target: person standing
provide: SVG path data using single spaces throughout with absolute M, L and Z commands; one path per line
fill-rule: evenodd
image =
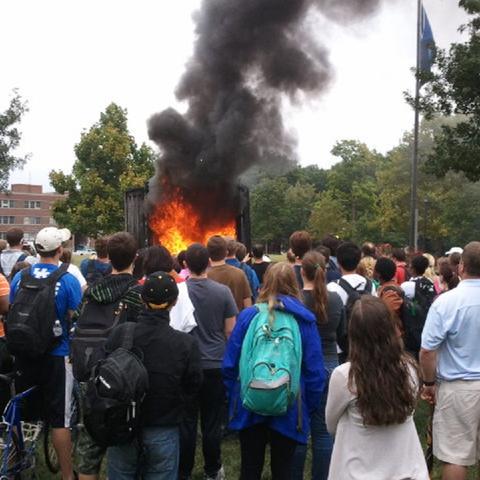
M 312 249 L 312 241 L 311 237 L 309 233 L 305 231 L 296 231 L 291 234 L 289 241 L 289 245 L 291 250 L 295 257 L 295 262 L 293 267 L 300 291 L 303 287 L 303 280 L 301 274 L 301 265 L 302 259 L 305 254 Z
M 52 440 L 59 462 L 63 480 L 73 480 L 74 476 L 71 454 L 72 448 L 70 426 L 72 415 L 73 381 L 72 366 L 70 360 L 70 339 L 69 335 L 71 317 L 80 304 L 82 296 L 80 284 L 74 276 L 65 271 L 56 282 L 55 291 L 55 312 L 56 316 L 55 327 L 59 329 L 59 342 L 53 349 L 46 354 L 34 360 L 30 358 L 17 356 L 16 360 L 18 369 L 22 374 L 19 380 L 19 389 L 24 390 L 29 387 L 37 385 L 43 412 L 43 416 L 52 429 Z M 30 275 L 36 279 L 46 279 L 59 270 L 59 260 L 63 252 L 62 243 L 68 240 L 71 236 L 69 229 L 58 229 L 54 227 L 47 227 L 39 231 L 35 239 L 35 247 L 41 259 L 30 268 Z M 11 284 L 10 303 L 14 304 L 17 293 L 23 288 L 22 278 L 26 271 L 20 271 L 14 277 Z M 38 397 L 34 395 L 27 400 L 38 401 Z M 7 318 L 7 341 L 9 323 Z
M 252 248 L 252 255 L 251 266 L 257 275 L 259 282 L 260 286 L 262 286 L 265 273 L 271 262 L 264 261 L 264 248 L 262 244 L 255 244 Z
M 368 295 L 363 297 L 354 305 L 349 325 L 350 360 L 336 368 L 331 375 L 326 408 L 326 421 L 328 430 L 335 438 L 328 480 L 352 480 L 361 478 L 380 480 L 405 479 L 428 480 L 429 475 L 413 418 L 413 414 L 418 398 L 419 380 L 415 361 L 405 352 L 387 307 L 380 299 Z
M 210 258 L 210 268 L 207 273 L 208 278 L 222 284 L 227 286 L 232 293 L 239 311 L 252 305 L 252 292 L 249 285 L 247 277 L 243 271 L 226 263 L 227 251 L 227 242 L 222 236 L 216 235 L 208 239 L 207 248 Z
M 113 480 L 137 480 L 139 473 L 143 479 L 178 480 L 179 438 L 179 426 L 183 418 L 186 405 L 190 399 L 197 394 L 202 382 L 202 373 L 197 342 L 191 335 L 177 331 L 169 326 L 169 312 L 177 300 L 178 288 L 174 279 L 167 272 L 154 272 L 146 280 L 141 291 L 141 296 L 146 308 L 139 314 L 133 335 L 133 347 L 142 353 L 142 361 L 148 373 L 149 387 L 145 397 L 140 406 L 140 429 L 141 447 L 135 442 L 108 448 L 108 477 Z M 107 354 L 121 346 L 125 333 L 125 324 L 115 327 L 111 333 L 105 347 Z M 142 450 L 146 453 L 142 457 Z
M 108 275 L 112 272 L 112 267 L 109 260 L 107 251 L 108 237 L 101 237 L 95 240 L 95 245 L 96 258 L 92 259 L 83 259 L 80 265 L 80 270 L 88 285 L 91 285 L 97 281 Z
M 10 279 L 11 272 L 16 262 L 25 261 L 32 265 L 38 262 L 36 258 L 23 251 L 22 246 L 22 242 L 24 234 L 23 230 L 17 227 L 13 227 L 6 232 L 6 239 L 9 247 L 0 252 L 0 274 L 2 274 L 8 279 Z
M 443 462 L 443 480 L 466 480 L 468 466 L 476 465 L 480 459 L 478 447 L 480 440 L 480 352 L 477 341 L 480 337 L 480 242 L 471 242 L 464 248 L 459 268 L 461 281 L 457 287 L 440 295 L 431 306 L 423 329 L 420 356 L 420 361 L 424 382 L 421 396 L 435 405 L 433 428 L 433 454 Z
M 223 377 L 228 390 L 230 429 L 239 431 L 241 454 L 240 480 L 261 480 L 266 446 L 270 443 L 271 455 L 272 480 L 291 480 L 291 470 L 296 448 L 299 443 L 306 445 L 310 427 L 310 416 L 318 407 L 325 382 L 325 369 L 323 365 L 321 346 L 314 314 L 299 301 L 300 294 L 293 269 L 284 261 L 270 266 L 264 278 L 264 285 L 258 297 L 257 305 L 244 310 L 239 316 L 233 333 L 228 343 L 223 363 Z M 275 326 L 275 311 L 279 310 L 293 316 L 298 325 L 301 339 L 302 358 L 300 374 L 300 392 L 297 399 L 284 415 L 274 416 L 259 415 L 248 410 L 243 406 L 240 390 L 239 370 L 242 346 L 250 326 L 261 306 L 268 311 Z
M 222 423 L 224 410 L 225 396 L 221 372 L 221 367 L 227 341 L 235 325 L 235 319 L 238 312 L 234 298 L 229 288 L 207 277 L 207 269 L 211 252 L 199 244 L 193 244 L 186 250 L 186 263 L 190 273 L 187 283 L 188 293 L 195 309 L 194 314 L 197 325 L 190 334 L 198 341 L 203 373 L 203 381 L 198 396 L 191 401 L 181 426 L 179 479 L 184 480 L 191 478 L 195 460 L 198 418 L 200 417 L 205 476 L 206 480 L 223 480 L 225 476 L 221 458 Z M 244 276 L 243 272 L 233 267 L 227 266 L 240 274 Z
M 304 286 L 302 294 L 304 304 L 315 313 L 317 326 L 321 341 L 324 365 L 328 376 L 326 382 L 333 371 L 338 365 L 337 342 L 342 345 L 346 338 L 346 324 L 345 311 L 342 301 L 337 293 L 326 291 L 326 263 L 323 256 L 314 250 L 305 254 L 302 261 L 302 275 Z M 326 429 L 325 416 L 325 409 L 328 390 L 328 384 L 323 392 L 318 406 L 311 417 L 312 457 L 312 469 L 311 476 L 312 480 L 327 480 L 333 445 L 333 439 Z M 307 451 L 307 445 L 297 445 L 291 480 L 302 480 Z

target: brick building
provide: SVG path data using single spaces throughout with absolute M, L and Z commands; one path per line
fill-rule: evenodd
M 0 192 L 0 238 L 5 239 L 6 233 L 12 227 L 21 227 L 25 233 L 24 240 L 33 241 L 37 233 L 43 228 L 47 226 L 57 226 L 52 216 L 52 205 L 57 200 L 64 196 L 54 192 L 43 192 L 43 187 L 40 185 L 18 184 L 13 184 L 10 191 Z

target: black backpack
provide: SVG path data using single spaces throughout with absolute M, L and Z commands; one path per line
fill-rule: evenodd
M 101 280 L 112 272 L 112 268 L 111 266 L 104 272 L 102 272 L 96 268 L 95 264 L 95 260 L 89 259 L 87 265 L 87 273 L 85 278 L 88 285 L 90 286 Z
M 141 404 L 149 386 L 148 372 L 142 362 L 143 356 L 139 350 L 134 349 L 134 334 L 136 323 L 128 322 L 121 328 L 125 329 L 121 346 L 109 354 L 104 360 L 100 360 L 92 371 L 92 375 L 87 384 L 84 402 L 84 424 L 89 434 L 99 446 L 105 447 L 129 443 L 138 436 Z
M 121 299 L 125 294 L 135 283 L 131 283 L 117 302 L 109 304 L 100 304 L 86 294 L 86 299 L 83 304 L 76 323 L 72 339 L 71 344 L 73 374 L 75 379 L 82 382 L 88 380 L 92 369 L 104 356 L 103 348 L 110 333 L 116 326 L 126 321 L 127 311 L 127 306 Z
M 400 317 L 404 332 L 404 345 L 406 350 L 418 359 L 419 352 L 421 347 L 421 338 L 427 315 L 430 307 L 436 296 L 433 283 L 423 277 L 412 281 L 415 283 L 415 291 L 413 300 L 405 296 L 404 291 L 399 287 L 391 286 L 385 287 L 384 291 L 392 290 L 396 292 L 402 297 L 403 301 L 400 313 Z
M 366 284 L 362 287 L 363 282 L 358 285 L 354 287 L 348 282 L 344 278 L 340 278 L 336 283 L 347 293 L 347 301 L 345 307 L 347 326 L 346 331 L 348 331 L 348 326 L 353 308 L 357 301 L 364 295 L 371 295 L 372 289 L 372 282 L 368 279 L 366 279 Z M 347 348 L 343 350 L 343 354 L 339 356 L 339 357 L 342 362 L 345 361 L 348 355 L 348 342 L 345 338 L 344 343 Z
M 21 278 L 15 298 L 6 319 L 6 338 L 8 348 L 11 354 L 23 357 L 32 358 L 38 357 L 52 350 L 62 337 L 63 331 L 61 324 L 61 320 L 57 318 L 55 305 L 56 285 L 60 278 L 67 273 L 68 264 L 63 264 L 46 278 L 34 278 L 31 273 L 31 267 L 24 269 L 21 273 Z

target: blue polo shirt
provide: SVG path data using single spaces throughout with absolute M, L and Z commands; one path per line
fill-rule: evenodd
M 437 350 L 437 375 L 439 379 L 447 381 L 458 380 L 480 380 L 480 350 L 479 346 L 480 332 L 480 279 L 462 280 L 457 288 L 443 294 L 432 304 L 428 314 L 422 335 L 422 348 L 428 350 Z
M 69 273 L 65 273 L 56 284 L 55 302 L 57 317 L 61 321 L 63 332 L 60 344 L 51 351 L 51 354 L 57 356 L 67 356 L 70 354 L 69 325 L 67 314 L 69 310 L 75 310 L 79 307 L 82 297 L 82 292 L 79 281 L 75 277 Z M 38 263 L 31 267 L 31 273 L 36 278 L 47 278 L 53 272 L 59 268 L 57 265 Z M 10 303 L 13 303 L 18 290 L 22 272 L 18 272 L 12 280 L 10 295 Z

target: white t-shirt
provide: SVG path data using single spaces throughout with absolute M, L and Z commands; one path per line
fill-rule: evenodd
M 73 275 L 79 282 L 82 289 L 82 291 L 86 288 L 87 284 L 85 277 L 84 277 L 79 268 L 75 265 L 71 263 L 70 263 L 67 271 Z M 59 262 L 59 267 L 62 263 L 63 262 Z
M 342 276 L 342 278 L 349 283 L 352 287 L 362 291 L 365 287 L 367 283 L 367 279 L 361 275 L 355 274 L 350 274 Z M 345 307 L 348 299 L 348 295 L 346 291 L 336 282 L 331 282 L 326 286 L 329 291 L 337 293 L 340 297 Z M 371 281 L 372 288 L 370 293 L 376 297 L 376 290 L 375 285 Z
M 182 282 L 177 284 L 179 292 L 177 302 L 170 312 L 170 326 L 176 330 L 188 333 L 197 325 L 194 315 L 194 307 L 189 296 L 186 282 Z

